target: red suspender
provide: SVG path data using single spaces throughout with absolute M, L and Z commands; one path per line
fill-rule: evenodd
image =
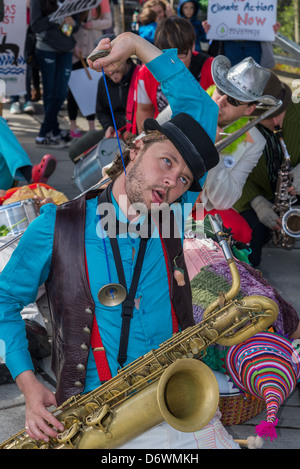
M 137 64 L 133 73 L 129 88 L 127 100 L 126 113 L 126 131 L 128 132 L 132 132 L 133 119 L 134 115 L 134 109 L 135 105 L 134 96 L 135 87 L 137 74 L 141 66 Z
M 100 381 L 101 382 L 109 380 L 112 377 L 106 355 L 105 349 L 104 349 L 100 334 L 96 319 L 96 313 L 94 316 L 91 337 L 91 345 L 96 365 Z M 89 278 L 87 265 L 86 256 L 85 257 L 85 261 L 86 273 L 88 281 L 89 283 Z
M 161 234 L 159 230 L 160 238 L 163 250 L 165 261 L 167 271 L 169 288 L 170 296 L 171 308 L 171 312 L 173 329 L 173 333 L 177 333 L 179 330 L 179 325 L 178 321 L 173 304 L 171 300 L 171 274 L 169 269 L 168 258 L 166 248 L 162 238 Z

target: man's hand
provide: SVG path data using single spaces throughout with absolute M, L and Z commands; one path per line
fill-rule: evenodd
M 51 412 L 46 409 L 52 405 L 57 407 L 57 405 L 54 393 L 37 380 L 34 374 L 31 370 L 27 370 L 16 377 L 16 382 L 20 390 L 24 395 L 26 403 L 26 416 L 25 427 L 26 431 L 31 438 L 38 440 L 49 441 L 49 437 L 56 438 L 58 433 L 56 429 L 63 432 L 64 428 L 61 422 L 55 418 Z
M 273 208 L 273 204 L 262 196 L 257 196 L 250 203 L 252 207 L 255 211 L 260 221 L 267 227 L 271 229 L 276 231 L 280 231 L 282 226 L 281 220 L 276 213 Z
M 116 137 L 116 133 L 114 127 L 112 126 L 110 126 L 106 129 L 105 134 L 105 138 L 111 138 Z
M 102 71 L 102 67 L 105 72 L 111 72 L 119 68 L 119 66 L 127 60 L 130 56 L 135 55 L 144 63 L 150 62 L 159 55 L 164 53 L 148 41 L 137 35 L 129 32 L 125 32 L 116 37 L 112 42 L 109 37 L 101 40 L 93 52 L 105 50 L 110 53 L 104 57 L 99 58 L 93 61 L 87 58 L 87 62 L 90 68 L 94 69 L 96 71 Z

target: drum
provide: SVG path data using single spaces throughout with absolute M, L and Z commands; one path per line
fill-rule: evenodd
M 115 157 L 120 151 L 117 138 L 104 138 L 97 146 L 96 148 L 79 160 L 75 167 L 73 177 L 77 186 L 82 193 L 94 185 L 102 179 L 102 168 L 111 163 Z M 125 143 L 120 139 L 120 144 L 122 151 L 125 147 Z
M 28 199 L 8 204 L 0 207 L 0 226 L 4 225 L 9 228 L 16 224 L 11 230 L 10 233 L 12 235 L 17 235 L 25 230 L 28 226 L 38 215 L 38 208 L 36 203 L 32 199 Z

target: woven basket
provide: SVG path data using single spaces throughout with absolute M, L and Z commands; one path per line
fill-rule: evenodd
M 264 410 L 266 406 L 264 401 L 254 396 L 239 394 L 241 395 L 225 396 L 220 396 L 219 405 L 219 409 L 222 414 L 221 421 L 224 426 L 229 426 L 241 424 L 249 420 L 257 415 Z

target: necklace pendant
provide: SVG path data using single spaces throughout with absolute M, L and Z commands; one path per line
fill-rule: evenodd
M 111 283 L 104 286 L 99 290 L 98 294 L 98 298 L 99 302 L 105 306 L 116 306 L 122 303 L 125 299 L 127 295 L 126 289 L 120 284 L 116 283 Z

